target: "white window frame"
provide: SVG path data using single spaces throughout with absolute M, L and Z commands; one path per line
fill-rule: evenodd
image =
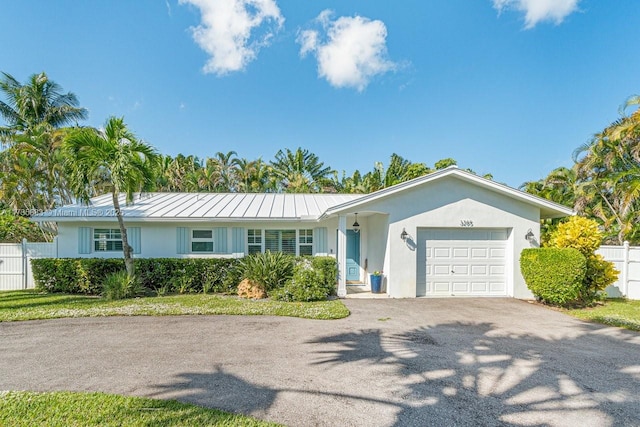
M 277 242 L 278 252 L 287 253 L 291 255 L 298 255 L 298 246 L 297 242 L 298 236 L 297 230 L 293 229 L 266 229 L 264 232 L 264 249 L 267 250 L 267 233 L 271 234 L 273 233 L 277 233 Z M 289 234 L 289 233 L 293 232 L 293 252 L 287 252 L 283 251 L 283 234 L 285 233 Z
M 95 228 L 92 230 L 93 238 L 93 246 L 92 248 L 94 252 L 119 252 L 123 250 L 122 248 L 123 246 L 121 232 L 119 228 Z M 107 231 L 107 233 L 101 233 L 101 237 L 96 237 L 96 233 L 103 230 Z M 108 249 L 108 245 L 111 241 L 113 244 L 113 249 Z M 120 242 L 120 248 L 115 248 L 117 242 Z M 120 235 L 120 238 L 113 237 L 114 234 Z M 100 249 L 100 245 L 104 245 L 104 247 Z
M 300 252 L 301 247 L 307 247 L 311 248 L 310 255 L 313 256 L 313 229 L 288 229 L 284 228 L 272 229 L 261 229 L 247 228 L 247 238 L 246 242 L 247 248 L 247 254 L 252 254 L 251 249 L 257 250 L 259 248 L 259 253 L 264 253 L 266 249 L 266 235 L 270 232 L 278 232 L 278 247 L 281 252 L 282 246 L 282 232 L 295 232 L 295 253 L 285 252 L 296 256 L 300 256 Z
M 259 249 L 257 253 L 264 253 L 264 229 L 257 229 L 251 228 L 253 229 L 247 229 L 247 254 L 252 254 L 251 249 Z M 258 240 L 256 243 L 256 237 Z
M 190 249 L 191 253 L 213 253 L 215 250 L 214 234 L 212 229 L 198 228 L 190 229 Z M 211 250 L 194 250 L 193 243 L 208 243 L 211 242 Z M 211 237 L 194 237 L 194 232 L 206 232 L 210 233 Z
M 301 250 L 302 247 L 308 247 L 310 250 L 309 256 L 313 256 L 313 229 L 299 229 L 297 235 L 297 254 L 300 255 L 302 251 Z

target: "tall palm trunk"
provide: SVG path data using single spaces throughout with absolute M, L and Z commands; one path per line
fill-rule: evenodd
M 131 277 L 134 275 L 134 261 L 132 257 L 132 248 L 129 246 L 128 241 L 127 231 L 125 227 L 119 202 L 119 194 L 113 190 L 112 196 L 114 207 L 120 230 L 122 239 L 123 250 L 125 266 L 128 276 Z

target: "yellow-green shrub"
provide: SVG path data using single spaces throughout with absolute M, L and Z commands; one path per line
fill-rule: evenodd
M 598 249 L 601 244 L 603 236 L 596 221 L 578 216 L 572 216 L 565 222 L 561 223 L 551 235 L 549 246 L 560 248 L 573 248 L 578 250 L 586 257 L 592 254 Z
M 612 263 L 605 260 L 602 256 L 595 253 L 602 241 L 603 235 L 596 221 L 575 215 L 565 222 L 560 224 L 552 234 L 550 240 L 550 246 L 558 248 L 572 248 L 578 250 L 586 259 L 586 274 L 576 304 L 588 305 L 605 296 L 603 292 L 605 288 L 616 281 L 619 273 L 614 267 Z

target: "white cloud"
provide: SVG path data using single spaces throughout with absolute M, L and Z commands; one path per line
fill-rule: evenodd
M 205 73 L 213 73 L 220 76 L 231 72 L 243 70 L 256 56 L 261 47 L 268 45 L 270 38 L 281 29 L 284 22 L 284 18 L 274 0 L 179 0 L 179 4 L 190 4 L 198 8 L 202 14 L 201 24 L 191 28 L 194 41 L 211 56 L 203 68 Z M 260 31 L 259 36 L 254 33 Z
M 358 16 L 350 17 L 341 17 L 332 21 L 332 12 L 326 9 L 314 20 L 322 27 L 325 37 L 321 37 L 321 31 L 310 29 L 299 32 L 297 41 L 300 45 L 300 54 L 303 58 L 310 53 L 314 53 L 317 59 L 319 76 L 326 79 L 331 85 L 338 88 L 345 87 L 352 87 L 362 92 L 374 77 L 396 69 L 397 65 L 388 59 L 386 44 L 387 29 L 383 22 Z
M 552 21 L 556 24 L 562 23 L 565 17 L 578 10 L 578 4 L 580 0 L 493 0 L 494 8 L 500 13 L 506 9 L 514 9 L 525 13 L 525 28 L 530 29 L 540 22 L 545 21 Z

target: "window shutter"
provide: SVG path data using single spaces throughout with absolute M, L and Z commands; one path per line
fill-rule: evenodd
M 189 229 L 185 227 L 177 227 L 177 254 L 189 254 Z
M 327 227 L 320 227 L 314 228 L 313 235 L 313 247 L 314 247 L 313 251 L 314 255 L 327 255 L 328 250 L 327 246 L 328 246 L 327 234 L 328 236 Z
M 245 234 L 245 229 L 240 227 L 232 227 L 232 253 L 244 255 L 245 249 L 245 243 L 246 239 Z
M 214 233 L 214 253 L 227 253 L 227 227 L 217 227 L 213 229 Z
M 131 227 L 127 229 L 128 244 L 133 248 L 133 254 L 141 254 L 141 227 Z
M 92 235 L 92 229 L 88 227 L 79 227 L 78 232 L 78 254 L 90 254 L 92 251 L 93 236 Z

